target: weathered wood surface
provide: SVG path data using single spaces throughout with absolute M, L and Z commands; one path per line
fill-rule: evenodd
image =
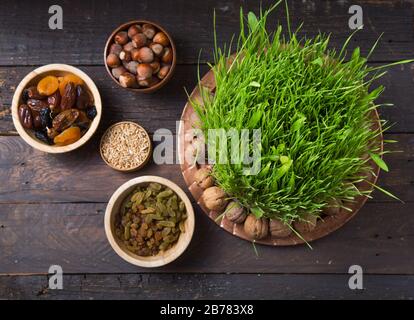
M 121 274 L 105 275 L 90 274 L 86 275 L 68 275 L 63 277 L 63 290 L 48 290 L 48 276 L 0 276 L 0 297 L 11 299 L 90 299 L 141 299 L 145 300 L 174 298 L 180 300 L 209 299 L 215 300 L 224 299 L 244 299 L 248 297 L 258 299 L 383 299 L 414 299 L 414 276 L 402 275 L 385 276 L 381 275 L 365 275 L 363 282 L 364 290 L 350 290 L 348 286 L 349 274 L 333 275 L 243 274 L 229 274 L 223 275 L 199 274 Z
M 356 264 L 361 265 L 365 273 L 374 274 L 414 274 L 414 258 L 412 251 L 414 240 L 413 226 L 414 222 L 414 204 L 384 203 L 376 203 L 368 202 L 358 214 L 345 226 L 329 236 L 312 243 L 313 251 L 305 246 L 278 248 L 257 245 L 258 257 L 251 243 L 234 237 L 221 229 L 209 220 L 200 210 L 196 208 L 196 227 L 193 240 L 185 253 L 176 261 L 164 267 L 150 270 L 136 267 L 125 262 L 115 254 L 109 245 L 103 229 L 103 219 L 106 203 L 28 204 L 2 204 L 0 218 L 0 274 L 36 273 L 47 274 L 50 265 L 55 264 L 62 266 L 64 273 L 134 273 L 139 272 L 246 273 L 347 273 L 350 266 Z
M 117 26 L 126 21 L 143 18 L 158 22 L 170 32 L 175 40 L 179 54 L 178 63 L 197 63 L 199 50 L 202 49 L 202 61 L 211 60 L 213 44 L 213 10 L 216 8 L 218 37 L 219 43 L 229 42 L 233 34 L 238 32 L 240 6 L 258 13 L 261 2 L 265 9 L 275 2 L 274 0 L 252 1 L 209 0 L 205 1 L 170 0 L 158 1 L 125 1 L 121 4 L 117 1 L 90 1 L 76 0 L 61 3 L 64 14 L 64 28 L 60 31 L 51 31 L 48 27 L 48 8 L 52 4 L 48 1 L 24 1 L 2 0 L 0 6 L 0 65 L 36 65 L 54 62 L 74 64 L 103 64 L 103 47 L 108 36 Z M 361 1 L 357 3 L 362 6 L 364 15 L 364 28 L 356 35 L 351 44 L 351 49 L 356 45 L 362 46 L 362 52 L 367 53 L 381 33 L 385 33 L 379 46 L 372 58 L 377 61 L 387 61 L 411 57 L 414 50 L 413 4 L 411 0 Z M 348 21 L 351 16 L 348 12 L 349 7 L 355 3 L 349 0 L 337 1 L 324 1 L 309 0 L 305 1 L 289 1 L 293 30 L 303 21 L 302 35 L 316 35 L 319 31 L 332 34 L 332 46 L 339 49 L 352 31 L 348 26 Z M 270 26 L 275 25 L 278 20 L 286 26 L 285 12 L 282 8 L 272 15 Z
M 137 173 L 122 173 L 115 171 L 106 165 L 100 157 L 98 145 L 101 131 L 97 133 L 90 142 L 82 148 L 68 154 L 56 155 L 45 154 L 30 147 L 18 136 L 0 136 L 0 180 L 7 183 L 0 184 L 0 203 L 85 202 L 106 202 L 119 185 L 138 175 L 153 174 L 163 176 L 176 182 L 185 190 L 186 187 L 178 165 L 156 165 L 152 161 Z M 391 168 L 389 173 L 381 172 L 379 181 L 379 185 L 394 193 L 404 201 L 409 202 L 414 200 L 414 135 L 408 134 L 386 134 L 386 139 L 399 140 L 398 144 L 389 144 L 389 150 L 402 151 L 386 155 L 386 160 Z M 374 191 L 374 201 L 389 202 L 396 201 L 378 191 Z
M 79 67 L 84 71 L 94 80 L 101 94 L 103 103 L 103 117 L 101 127 L 107 127 L 111 123 L 122 120 L 131 120 L 139 122 L 151 133 L 160 128 L 167 128 L 176 133 L 176 121 L 180 119 L 181 113 L 187 99 L 184 88 L 191 92 L 197 82 L 197 66 L 178 65 L 174 76 L 166 86 L 156 93 L 152 94 L 137 94 L 122 89 L 109 78 L 104 67 L 98 66 Z M 393 103 L 394 107 L 384 107 L 380 109 L 381 116 L 394 126 L 388 132 L 414 132 L 414 109 L 411 104 L 414 99 L 414 64 L 409 65 L 397 66 L 390 69 L 388 73 L 378 83 L 387 87 L 378 103 Z M 15 88 L 24 76 L 36 67 L 0 67 L 0 134 L 15 132 L 10 113 L 10 106 Z M 206 66 L 202 66 L 200 71 L 202 75 L 208 70 Z M 372 64 L 378 66 L 382 64 Z
M 139 122 L 151 133 L 162 127 L 176 133 L 176 122 L 180 117 L 186 98 L 184 87 L 190 90 L 196 85 L 198 53 L 201 48 L 201 62 L 211 61 L 213 44 L 213 7 L 217 10 L 218 43 L 228 42 L 232 34 L 237 32 L 240 5 L 258 12 L 260 1 L 220 0 L 192 1 L 123 1 L 66 1 L 61 4 L 64 11 L 64 31 L 50 31 L 47 26 L 49 1 L 2 0 L 0 7 L 0 182 L 0 298 L 80 299 L 95 298 L 167 299 L 220 298 L 399 298 L 414 299 L 414 258 L 412 254 L 414 243 L 414 132 L 413 128 L 414 118 L 414 64 L 392 68 L 380 82 L 387 88 L 379 103 L 393 102 L 396 106 L 381 109 L 382 117 L 394 125 L 385 138 L 400 141 L 388 147 L 392 150 L 404 152 L 385 155 L 391 173 L 381 173 L 379 185 L 399 196 L 406 204 L 396 202 L 377 191 L 355 218 L 334 234 L 313 243 L 313 251 L 304 246 L 288 248 L 257 247 L 260 256 L 256 256 L 251 244 L 231 236 L 216 226 L 196 207 L 196 231 L 193 241 L 184 255 L 171 265 L 156 270 L 144 270 L 128 264 L 115 255 L 107 242 L 103 228 L 103 216 L 107 200 L 119 185 L 137 175 L 152 174 L 166 177 L 185 187 L 178 165 L 158 166 L 152 163 L 139 173 L 125 174 L 113 171 L 99 158 L 98 141 L 104 129 L 113 122 L 126 119 Z M 46 155 L 32 149 L 16 136 L 9 111 L 14 88 L 28 72 L 40 65 L 54 62 L 76 65 L 89 74 L 96 83 L 103 98 L 104 115 L 99 131 L 86 147 L 66 155 Z M 139 95 L 120 89 L 107 75 L 103 65 L 103 47 L 108 35 L 118 24 L 137 18 L 145 18 L 159 22 L 174 36 L 178 49 L 178 67 L 170 83 L 156 94 Z M 351 42 L 350 48 L 360 45 L 366 54 L 379 35 L 384 34 L 371 60 L 375 65 L 413 57 L 414 47 L 413 0 L 380 1 L 368 0 L 359 2 L 363 9 L 365 26 Z M 319 30 L 332 33 L 331 47 L 339 48 L 350 33 L 348 26 L 350 0 L 332 1 L 290 1 L 292 24 L 296 28 L 301 20 L 305 22 L 300 34 L 315 35 Z M 43 290 L 47 284 L 46 272 L 51 264 L 61 264 L 65 274 L 65 289 L 61 291 Z M 360 264 L 365 272 L 364 285 L 367 290 L 356 292 L 347 289 L 348 267 L 354 264 Z M 273 25 L 278 18 L 286 25 L 283 9 L 272 17 Z M 275 1 L 265 0 L 263 8 Z M 205 73 L 207 66 L 202 64 L 200 72 Z

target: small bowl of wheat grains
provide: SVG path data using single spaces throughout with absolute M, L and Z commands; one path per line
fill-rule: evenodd
M 100 146 L 100 153 L 102 158 L 107 165 L 116 170 L 124 172 L 132 172 L 140 169 L 149 161 L 152 151 L 152 147 L 150 138 L 146 130 L 136 123 L 129 121 L 123 121 L 114 124 L 107 129 L 101 139 Z

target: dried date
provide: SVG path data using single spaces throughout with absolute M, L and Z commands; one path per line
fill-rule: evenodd
M 76 100 L 76 88 L 74 83 L 72 82 L 70 82 L 66 84 L 64 93 L 61 100 L 61 108 L 62 110 L 66 110 L 70 109 L 75 106 Z
M 30 108 L 26 105 L 20 105 L 18 111 L 20 121 L 23 127 L 27 129 L 32 129 L 33 127 L 33 117 Z
M 46 97 L 39 93 L 36 86 L 32 86 L 24 90 L 22 96 L 24 102 L 26 102 L 30 99 L 34 99 L 41 100 L 45 99 Z
M 79 111 L 76 109 L 67 109 L 69 110 L 65 110 L 60 113 L 53 119 L 52 124 L 53 128 L 58 131 L 62 131 L 71 126 L 77 119 L 79 115 Z
M 61 104 L 61 96 L 59 91 L 58 89 L 55 93 L 48 97 L 48 101 L 49 107 L 53 114 L 58 114 L 61 110 L 60 106 Z
M 32 113 L 33 117 L 33 127 L 37 130 L 43 129 L 42 122 L 40 114 L 40 112 L 33 111 Z
M 89 128 L 91 120 L 89 119 L 84 111 L 80 111 L 79 114 L 79 115 L 75 123 L 81 130 L 86 130 Z
M 76 88 L 77 97 L 76 102 L 76 106 L 77 108 L 82 110 L 89 106 L 91 103 L 91 99 L 89 94 L 84 88 L 82 85 L 77 85 Z
M 43 100 L 33 99 L 28 99 L 27 104 L 29 106 L 32 111 L 39 112 L 43 109 L 46 108 L 48 108 L 48 104 L 47 101 Z

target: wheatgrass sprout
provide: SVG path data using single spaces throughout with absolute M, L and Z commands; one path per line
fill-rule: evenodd
M 202 86 L 202 103 L 192 102 L 201 120 L 203 132 L 207 137 L 208 129 L 261 129 L 261 171 L 256 175 L 243 175 L 243 165 L 228 163 L 214 165 L 213 174 L 217 183 L 231 197 L 236 199 L 258 217 L 278 218 L 287 223 L 299 219 L 306 213 L 319 216 L 322 208 L 332 198 L 352 202 L 361 192 L 354 185 L 364 179 L 366 173 L 372 171 L 368 161 L 370 157 L 384 169 L 378 137 L 382 132 L 373 129 L 372 111 L 378 107 L 374 102 L 383 91 L 382 85 L 372 89 L 372 80 L 383 75 L 382 68 L 372 69 L 367 64 L 367 59 L 361 56 L 359 48 L 355 49 L 350 57 L 345 58 L 345 48 L 339 53 L 328 48 L 329 36 L 319 35 L 312 39 L 299 39 L 296 33 L 289 30 L 289 37 L 283 36 L 281 25 L 272 33 L 266 32 L 266 21 L 273 8 L 261 13 L 258 18 L 252 13 L 248 14 L 246 23 L 242 9 L 240 13 L 240 33 L 233 57 L 231 46 L 222 50 L 216 44 L 213 70 L 216 84 L 216 91 L 212 97 Z

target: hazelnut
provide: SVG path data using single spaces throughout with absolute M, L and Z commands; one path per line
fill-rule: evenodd
M 224 191 L 220 188 L 215 186 L 208 188 L 203 192 L 202 196 L 202 200 L 204 204 L 209 210 L 220 211 L 224 210 L 227 204 L 226 195 Z
M 292 230 L 290 226 L 290 225 L 285 224 L 285 223 L 278 219 L 271 219 L 270 222 L 269 226 L 270 232 L 273 237 L 282 238 L 287 237 L 292 234 Z
M 119 58 L 116 54 L 112 53 L 107 56 L 106 62 L 109 67 L 114 68 L 119 67 L 121 63 Z
M 138 80 L 142 80 L 151 78 L 152 76 L 152 71 L 153 71 L 150 65 L 151 64 L 143 63 L 138 65 L 137 70 Z
M 139 80 L 138 79 L 138 83 L 143 87 L 151 87 L 157 84 L 160 80 L 154 76 L 147 79 Z
M 119 81 L 122 87 L 129 88 L 135 87 L 137 83 L 136 80 L 135 76 L 133 74 L 126 72 L 119 77 Z
M 131 25 L 128 30 L 127 32 L 128 36 L 128 37 L 132 39 L 134 35 L 136 35 L 138 33 L 142 32 L 142 29 L 140 25 Z
M 136 33 L 132 38 L 132 42 L 134 47 L 136 48 L 140 48 L 146 45 L 147 39 L 147 37 L 142 33 Z
M 170 42 L 168 38 L 165 33 L 161 32 L 159 32 L 154 36 L 153 41 L 154 42 L 160 44 L 165 47 L 166 45 L 167 47 L 170 43 Z
M 152 61 L 154 62 L 150 63 L 150 65 L 153 71 L 153 74 L 157 74 L 159 72 L 160 68 L 161 67 L 159 62 L 157 61 Z
M 144 79 L 138 80 L 138 84 L 142 87 L 150 87 L 152 84 L 151 78 L 146 78 L 148 79 Z
M 109 53 L 112 54 L 119 55 L 122 50 L 122 46 L 116 43 L 113 43 L 110 47 Z
M 301 219 L 300 221 L 295 221 L 294 224 L 293 223 L 295 229 L 301 234 L 313 231 L 315 229 L 317 221 L 317 217 L 315 215 L 309 214 L 304 214 Z
M 135 48 L 131 50 L 131 56 L 132 60 L 137 61 L 139 60 L 139 49 Z
M 160 79 L 164 79 L 167 75 L 169 73 L 170 67 L 169 65 L 165 65 L 161 67 L 158 73 L 158 78 Z
M 162 62 L 167 63 L 171 63 L 173 59 L 173 55 L 172 51 L 168 46 L 164 51 L 161 58 Z
M 150 24 L 144 24 L 142 27 L 142 31 L 145 35 L 147 38 L 152 39 L 156 33 L 155 27 Z
M 122 45 L 125 45 L 128 41 L 129 40 L 127 32 L 123 31 L 121 31 L 116 34 L 114 38 L 115 43 Z
M 119 66 L 121 67 L 113 68 L 111 71 L 113 76 L 117 79 L 119 79 L 119 77 L 123 74 L 127 72 L 127 71 L 123 66 Z
M 322 212 L 327 215 L 330 216 L 336 215 L 336 214 L 340 213 L 342 205 L 343 205 L 342 201 L 339 199 L 331 198 L 325 207 L 323 207 Z
M 265 238 L 268 234 L 269 230 L 269 224 L 267 219 L 265 218 L 256 218 L 253 214 L 249 214 L 251 215 L 248 215 L 244 223 L 244 230 L 248 237 L 254 239 L 261 239 Z
M 132 60 L 131 55 L 132 54 L 128 51 L 124 51 L 124 50 L 120 53 L 119 57 L 122 61 L 129 62 Z
M 143 48 L 140 48 L 138 53 L 139 59 L 140 62 L 145 63 L 149 63 L 153 61 L 154 60 L 154 56 L 153 52 L 150 48 L 146 47 L 141 47 Z
M 154 53 L 155 55 L 160 56 L 162 53 L 164 48 L 161 44 L 152 42 L 149 46 Z
M 123 50 L 129 52 L 130 52 L 135 48 L 133 42 L 129 42 L 123 46 Z
M 194 178 L 196 182 L 202 189 L 206 189 L 212 187 L 214 184 L 214 179 L 211 175 L 211 170 L 207 167 L 203 167 L 196 171 Z
M 132 61 L 128 62 L 124 62 L 123 64 L 126 70 L 131 73 L 135 75 L 137 74 L 137 68 L 139 64 L 137 64 L 139 63 L 135 61 Z
M 233 201 L 226 206 L 225 213 L 227 219 L 237 224 L 243 223 L 245 220 L 247 216 L 245 209 L 239 202 Z

